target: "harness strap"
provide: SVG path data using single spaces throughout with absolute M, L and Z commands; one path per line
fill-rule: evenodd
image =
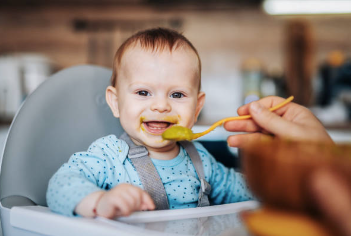
M 145 191 L 149 193 L 155 204 L 157 210 L 169 209 L 168 198 L 164 187 L 159 175 L 148 154 L 147 149 L 143 146 L 138 146 L 134 144 L 127 133 L 123 133 L 120 137 L 120 139 L 125 141 L 129 147 L 128 157 L 131 161 L 138 174 Z M 200 157 L 193 143 L 188 141 L 181 141 L 180 144 L 186 151 L 191 159 L 201 184 L 199 192 L 198 207 L 210 206 L 208 195 L 210 194 L 211 188 L 210 184 L 205 180 L 203 165 Z
M 202 162 L 198 152 L 195 147 L 193 143 L 188 141 L 180 141 L 179 143 L 183 146 L 190 157 L 200 181 L 201 185 L 199 192 L 198 207 L 202 207 L 211 205 L 210 204 L 209 199 L 208 197 L 211 191 L 211 186 L 205 179 L 204 170 Z
M 160 210 L 169 209 L 168 200 L 167 195 L 162 182 L 159 175 L 148 154 L 147 149 L 143 146 L 139 146 L 135 145 L 128 135 L 124 132 L 120 137 L 120 139 L 125 141 L 129 147 L 129 151 L 128 156 L 132 162 L 132 163 L 138 174 L 142 184 L 146 192 L 150 195 L 154 202 L 156 207 L 156 210 Z

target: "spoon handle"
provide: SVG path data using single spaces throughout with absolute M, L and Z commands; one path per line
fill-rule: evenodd
M 249 115 L 243 115 L 245 116 L 228 117 L 220 120 L 216 122 L 208 129 L 200 133 L 196 133 L 193 135 L 193 139 L 196 139 L 202 136 L 207 134 L 213 130 L 218 126 L 223 124 L 225 122 L 235 120 L 242 120 L 249 119 L 253 116 Z M 286 99 L 286 100 L 279 104 L 270 108 L 269 110 L 272 111 L 274 111 L 284 106 L 290 102 L 294 99 L 294 96 L 290 96 L 290 97 Z

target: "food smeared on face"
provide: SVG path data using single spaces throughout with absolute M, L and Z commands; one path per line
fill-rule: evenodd
M 167 129 L 173 126 L 174 125 L 178 124 L 180 119 L 179 115 L 177 116 L 167 116 L 159 120 L 151 119 L 149 119 L 145 117 L 141 117 L 140 120 L 141 128 L 143 131 L 153 135 L 160 135 Z

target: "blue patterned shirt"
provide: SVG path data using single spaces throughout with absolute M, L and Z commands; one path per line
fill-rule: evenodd
M 114 135 L 110 135 L 99 139 L 90 145 L 86 152 L 78 152 L 72 155 L 67 163 L 63 164 L 50 180 L 46 196 L 48 205 L 50 209 L 61 214 L 69 216 L 73 216 L 76 205 L 84 198 L 93 192 L 103 190 L 107 191 L 112 188 L 121 183 L 128 183 L 143 188 L 138 175 L 129 158 L 127 158 L 129 147 L 124 141 L 119 139 Z M 170 160 L 165 160 L 151 159 L 162 181 L 166 191 L 170 208 L 173 209 L 196 207 L 200 188 L 200 182 L 190 158 L 184 149 L 180 146 L 180 151 L 177 157 Z M 206 180 L 211 186 L 210 200 L 213 205 L 251 200 L 252 196 L 246 186 L 244 179 L 242 175 L 216 161 L 212 155 L 198 142 L 193 142 L 202 160 Z

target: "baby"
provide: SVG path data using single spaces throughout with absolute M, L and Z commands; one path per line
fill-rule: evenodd
M 93 142 L 86 152 L 75 153 L 54 175 L 50 180 L 47 193 L 47 205 L 54 211 L 68 216 L 79 215 L 87 217 L 101 216 L 109 218 L 128 215 L 135 211 L 159 209 L 175 209 L 237 202 L 252 199 L 241 174 L 218 163 L 206 149 L 198 142 L 179 142 L 168 140 L 163 140 L 161 135 L 167 128 L 176 125 L 192 128 L 204 104 L 205 94 L 200 91 L 201 83 L 201 62 L 196 49 L 184 36 L 173 30 L 159 28 L 139 32 L 125 41 L 115 55 L 111 85 L 106 90 L 106 100 L 114 116 L 119 119 L 125 133 L 120 138 L 112 134 Z

